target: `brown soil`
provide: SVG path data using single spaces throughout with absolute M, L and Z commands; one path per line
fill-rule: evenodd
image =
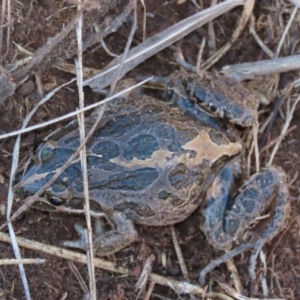
M 298 173 L 300 169 L 300 132 L 294 129 L 285 139 L 276 155 L 275 164 L 281 166 L 287 173 L 289 181 L 297 177 L 290 187 L 292 207 L 289 227 L 264 248 L 267 258 L 268 271 L 266 277 L 270 298 L 300 299 L 300 246 L 298 216 L 300 210 L 299 203 L 299 184 Z M 13 42 L 33 52 L 57 35 L 76 13 L 75 7 L 58 12 L 61 7 L 77 3 L 74 1 L 27 1 L 13 1 L 10 40 L 10 49 L 2 64 L 8 69 L 25 56 L 18 51 Z M 58 45 L 59 50 L 45 58 L 37 67 L 30 70 L 20 79 L 22 72 L 13 73 L 18 80 L 24 79 L 25 85 L 18 88 L 17 92 L 2 103 L 0 113 L 0 125 L 1 133 L 10 132 L 20 128 L 24 118 L 41 97 L 37 89 L 35 73 L 39 76 L 45 93 L 70 79 L 72 75 L 56 69 L 51 66 L 76 48 L 76 42 L 72 43 L 72 34 L 69 39 Z M 142 227 L 138 225 L 139 241 L 108 259 L 133 271 L 138 274 L 149 254 L 154 253 L 156 258 L 152 272 L 184 281 L 172 241 L 170 228 Z M 22 258 L 46 258 L 46 264 L 25 266 L 32 299 L 83 299 L 84 293 L 66 260 L 21 248 Z M 28 210 L 13 223 L 16 235 L 52 245 L 59 245 L 62 240 L 75 240 L 77 236 L 73 228 L 76 221 L 84 221 L 83 217 Z M 186 264 L 190 273 L 190 283 L 198 284 L 199 271 L 214 257 L 220 256 L 207 243 L 204 236 L 199 229 L 194 215 L 175 227 L 179 237 Z M 147 11 L 147 37 L 154 35 L 181 20 L 197 12 L 192 1 L 146 1 Z M 138 292 L 134 289 L 138 277 L 131 276 L 127 277 L 97 269 L 96 276 L 98 299 L 136 299 Z M 277 46 L 283 30 L 280 26 L 273 1 L 257 1 L 254 11 L 256 18 L 262 17 L 257 30 L 262 40 L 274 51 Z M 213 67 L 218 71 L 223 65 L 255 61 L 262 57 L 267 59 L 246 26 L 246 28 L 227 54 Z M 48 103 L 38 110 L 31 123 L 37 124 L 75 110 L 78 105 L 77 89 L 75 84 L 69 89 L 62 89 Z M 142 63 L 132 74 L 164 76 L 179 68 L 172 58 L 173 51 L 169 48 Z M 25 299 L 24 292 L 17 265 L 1 266 L 0 287 L 0 299 Z M 0 190 L 1 212 L 5 211 L 7 193 L 11 164 L 11 155 L 15 139 L 9 138 L 1 142 L 0 172 L 1 176 Z M 243 9 L 237 8 L 225 14 L 214 21 L 217 49 L 229 40 Z M 187 61 L 195 66 L 202 37 L 207 36 L 207 25 L 196 30 L 181 40 L 181 47 Z M 240 275 L 246 295 L 263 299 L 262 286 L 260 280 L 254 283 L 249 282 L 247 270 L 250 252 L 246 252 L 244 256 L 237 256 L 235 262 Z M 99 69 L 103 68 L 111 59 L 98 43 L 85 51 L 83 55 L 84 66 Z M 93 12 L 85 24 L 89 29 L 96 18 L 100 25 L 108 16 L 116 17 L 126 5 L 128 1 L 100 1 L 102 5 L 98 20 Z M 26 159 L 35 143 L 63 124 L 59 124 L 22 135 L 21 160 Z M 107 47 L 113 52 L 119 54 L 123 52 L 131 26 L 131 21 L 121 26 L 116 33 L 109 35 L 105 40 Z M 232 286 L 232 279 L 224 263 L 212 272 L 212 290 L 225 293 L 216 281 Z M 150 299 L 178 299 L 178 295 L 170 288 L 156 285 Z M 134 45 L 142 41 L 142 8 L 139 1 L 138 6 L 139 26 L 134 38 Z M 0 259 L 8 259 L 14 257 L 11 245 L 0 243 Z M 268 141 L 277 138 L 285 121 L 278 116 Z M 80 273 L 88 285 L 88 274 L 86 266 L 76 263 Z M 86 93 L 87 104 L 98 100 L 87 88 Z M 299 126 L 300 112 L 297 108 L 291 125 Z M 262 165 L 267 162 L 271 152 L 272 147 L 261 155 Z M 267 17 L 274 23 L 272 35 L 265 22 Z M 199 296 L 181 295 L 181 299 L 203 299 Z M 293 7 L 283 15 L 283 23 L 287 22 Z M 296 73 L 289 73 L 287 83 L 298 77 Z M 203 55 L 203 61 L 210 56 L 207 45 Z M 264 122 L 270 110 L 261 115 L 260 123 Z M 209 7 L 211 1 L 203 0 L 204 8 Z M 163 267 L 162 260 L 164 254 L 167 258 L 167 263 Z M 15 203 L 13 207 L 14 212 L 21 203 Z M 1 217 L 1 224 L 5 222 L 5 213 Z M 6 44 L 6 29 L 2 44 Z M 257 273 L 263 265 L 258 264 Z M 7 51 L 3 45 L 2 53 Z M 69 63 L 74 63 L 71 56 Z M 184 2 L 180 6 L 177 2 Z M 284 104 L 283 111 L 287 110 Z

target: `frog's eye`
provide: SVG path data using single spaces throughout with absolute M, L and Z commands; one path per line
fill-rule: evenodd
M 60 198 L 53 196 L 51 196 L 48 200 L 49 203 L 54 206 L 59 206 L 63 204 L 64 202 L 64 200 Z

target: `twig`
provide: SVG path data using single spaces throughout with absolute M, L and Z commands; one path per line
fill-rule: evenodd
M 229 51 L 232 46 L 232 45 L 237 39 L 240 35 L 248 21 L 252 13 L 255 1 L 256 0 L 247 0 L 246 2 L 245 0 L 244 10 L 243 8 L 242 16 L 239 18 L 237 26 L 229 42 L 228 42 L 220 49 L 206 61 L 202 64 L 202 69 L 205 70 L 209 69 L 213 65 L 220 60 L 221 57 Z M 216 5 L 217 6 L 212 6 L 214 7 L 218 6 Z
M 150 80 L 151 80 L 151 76 L 143 81 L 123 90 L 108 98 L 104 100 L 85 107 L 83 109 L 77 110 L 54 119 L 43 123 L 28 127 L 5 134 L 1 135 L 0 136 L 0 140 L 3 139 L 27 132 L 28 132 L 41 128 L 45 127 L 72 117 L 76 116 L 78 113 L 87 111 L 102 105 L 107 102 L 111 101 L 113 98 L 118 97 L 129 91 L 134 89 L 142 85 Z M 75 78 L 70 81 L 66 83 L 47 94 L 44 100 L 47 96 L 52 97 L 52 94 L 62 87 L 71 83 L 75 81 L 77 79 Z
M 71 270 L 76 278 L 82 289 L 85 294 L 88 294 L 89 292 L 89 290 L 82 277 L 73 261 L 68 260 L 68 264 Z
M 1 259 L 0 261 L 0 265 L 8 265 L 25 264 L 41 264 L 45 263 L 45 259 L 41 259 L 38 258 L 34 259 Z
M 260 161 L 259 156 L 260 156 L 258 144 L 258 137 L 257 139 L 258 133 L 258 129 L 259 123 L 258 125 L 257 119 L 253 126 L 253 140 L 255 153 L 255 157 L 256 171 L 257 173 L 260 169 Z
M 139 293 L 137 297 L 138 298 L 139 296 L 145 288 L 150 275 L 152 270 L 153 263 L 155 259 L 155 258 L 154 254 L 151 254 L 147 259 L 145 263 L 141 274 L 137 282 L 136 281 L 135 289 L 139 289 Z
M 234 263 L 233 259 L 229 259 L 226 263 L 228 269 L 231 273 L 231 277 L 233 278 L 234 286 L 236 290 L 239 294 L 242 294 L 243 290 L 243 286 L 237 269 L 235 264 Z
M 189 275 L 188 270 L 186 266 L 178 240 L 174 227 L 175 226 L 170 226 L 172 237 L 173 242 L 176 253 L 179 263 L 181 270 L 185 279 L 188 280 L 189 280 Z
M 275 55 L 263 42 L 257 34 L 255 30 L 255 18 L 253 14 L 250 16 L 249 29 L 249 30 L 252 35 L 256 41 L 257 43 L 262 49 L 270 58 L 274 58 L 275 56 Z
M 279 137 L 276 138 L 271 141 L 265 146 L 260 150 L 260 154 L 261 154 L 266 151 L 271 147 L 278 141 Z M 297 129 L 297 125 L 293 125 L 295 126 L 290 127 L 287 131 L 285 135 L 286 136 L 290 133 L 296 129 Z
M 269 160 L 268 165 L 271 165 L 275 156 L 276 153 L 284 137 L 285 136 L 291 121 L 293 117 L 294 112 L 297 105 L 300 100 L 300 96 L 298 96 L 298 97 L 294 103 L 291 110 L 288 114 L 284 125 L 276 144 L 272 152 Z
M 158 52 L 174 43 L 183 37 L 202 25 L 228 11 L 236 6 L 244 4 L 247 0 L 226 0 L 226 1 L 202 11 L 188 18 L 153 36 L 129 51 L 128 57 L 125 61 L 123 69 L 120 75 L 121 77 L 141 63 Z M 114 81 L 116 72 L 122 58 L 114 59 L 100 74 L 99 74 L 89 79 L 84 81 L 83 86 L 89 86 L 93 89 L 101 90 L 109 85 Z
M 282 35 L 279 43 L 278 44 L 277 48 L 275 52 L 275 57 L 276 59 L 279 55 L 284 41 L 291 26 L 293 21 L 294 21 L 296 14 L 298 10 L 298 8 L 299 7 L 295 6 L 293 11 L 286 26 L 284 31 Z
M 3 30 L 2 25 L 4 24 L 6 9 L 7 5 L 6 0 L 3 0 L 2 3 L 1 16 L 0 27 L 1 25 L 0 30 L 0 56 L 2 52 L 2 48 L 3 34 Z
M 23 238 L 19 237 L 17 239 L 17 243 L 22 247 L 38 251 L 42 251 L 45 253 L 69 260 L 72 260 L 78 263 L 87 263 L 87 256 L 76 252 L 45 244 Z M 182 281 L 175 280 L 171 278 L 167 278 L 154 273 L 150 273 L 149 276 L 149 280 L 153 281 L 154 283 L 170 287 L 170 286 L 180 293 L 193 294 L 203 296 L 204 291 L 201 287 Z M 106 270 L 118 273 L 125 275 L 134 275 L 131 271 L 123 267 L 115 267 L 114 263 L 99 258 L 95 258 L 94 261 L 96 267 Z M 208 298 L 215 299 L 233 300 L 232 298 L 226 295 L 221 293 L 210 292 L 205 294 Z M 7 234 L 0 232 L 0 241 L 10 243 L 11 241 L 10 237 Z
M 80 158 L 83 180 L 83 184 L 85 203 L 84 207 L 87 227 L 87 248 L 89 283 L 90 284 L 89 289 L 91 300 L 96 300 L 96 290 L 95 269 L 93 260 L 94 256 L 92 231 L 90 210 L 89 191 L 88 183 L 87 158 L 86 148 L 85 143 L 80 152 Z M 83 24 L 82 13 L 76 25 L 76 30 L 78 50 L 78 62 L 75 61 L 76 65 L 77 73 L 77 83 L 79 99 L 79 105 L 80 109 L 84 108 L 84 96 L 82 83 L 83 81 L 82 52 L 82 22 Z M 85 136 L 85 120 L 84 113 L 82 112 L 78 114 L 78 120 L 80 139 L 80 143 L 84 142 Z M 77 8 L 79 13 L 82 9 L 82 2 L 79 0 Z
M 148 289 L 147 292 L 144 297 L 143 300 L 149 300 L 151 296 L 155 286 L 155 282 L 153 281 L 151 281 Z
M 210 21 L 208 24 L 208 43 L 209 49 L 211 56 L 215 51 L 216 53 L 216 40 L 213 21 Z M 211 0 L 211 2 L 210 6 L 213 6 L 217 4 L 217 0 Z
M 206 39 L 207 38 L 203 37 L 201 42 L 201 46 L 200 46 L 197 59 L 196 67 L 196 71 L 199 75 L 200 72 L 202 60 L 203 51 L 205 46 L 206 40 Z
M 282 57 L 275 59 L 266 60 L 262 60 L 254 62 L 231 65 L 224 66 L 222 69 L 222 73 L 227 76 L 235 79 L 239 81 L 250 79 L 256 79 L 260 76 L 276 73 L 280 73 L 285 72 L 296 70 L 300 68 L 300 55 L 292 55 L 290 56 Z
M 147 14 L 147 10 L 145 5 L 144 0 L 140 0 L 141 3 L 143 7 L 143 42 L 145 42 L 146 38 L 146 30 Z

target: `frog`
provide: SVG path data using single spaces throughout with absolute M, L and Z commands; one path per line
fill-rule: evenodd
M 143 94 L 137 96 L 132 93 L 114 98 L 108 105 L 101 119 L 86 145 L 90 210 L 104 215 L 110 225 L 108 231 L 99 221 L 93 239 L 93 245 L 97 256 L 111 255 L 123 249 L 138 239 L 135 225 L 156 226 L 167 226 L 182 222 L 193 213 L 197 213 L 201 222 L 200 228 L 204 233 L 209 244 L 218 249 L 225 250 L 231 249 L 232 244 L 246 236 L 262 246 L 287 226 L 290 209 L 289 196 L 285 171 L 278 167 L 270 166 L 263 168 L 251 176 L 232 193 L 232 187 L 235 177 L 232 165 L 240 162 L 245 153 L 245 146 L 236 127 L 242 128 L 252 126 L 257 120 L 258 102 L 242 84 L 214 72 L 199 74 L 175 72 L 164 81 L 165 97 L 160 97 Z M 36 148 L 26 164 L 18 169 L 13 189 L 16 197 L 25 201 L 49 181 L 77 149 L 80 144 L 78 122 L 74 120 L 59 130 L 52 133 Z M 40 197 L 33 206 L 42 210 L 57 211 L 62 207 L 69 210 L 82 209 L 84 204 L 83 177 L 79 157 L 73 162 Z M 86 245 L 82 227 L 76 224 L 76 229 L 81 237 L 79 241 L 64 241 L 63 246 L 85 249 Z M 91 129 L 96 119 L 95 114 L 85 119 L 86 134 Z M 261 224 L 259 220 L 267 211 L 269 215 Z M 120 89 L 124 86 L 120 82 Z

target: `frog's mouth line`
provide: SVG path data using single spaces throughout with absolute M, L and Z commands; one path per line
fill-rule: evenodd
M 59 212 L 77 214 L 85 214 L 84 208 L 83 207 L 84 203 L 84 199 L 71 199 L 65 202 L 62 202 L 62 205 L 58 205 L 56 206 L 51 204 L 46 198 L 40 197 L 38 201 L 34 202 L 31 207 L 38 209 L 39 210 L 53 212 Z M 92 217 L 104 217 L 105 215 L 101 207 L 97 202 L 90 199 L 90 203 L 91 207 L 90 212 Z M 78 205 L 74 205 L 74 201 L 76 201 Z M 81 204 L 81 207 L 78 206 Z

